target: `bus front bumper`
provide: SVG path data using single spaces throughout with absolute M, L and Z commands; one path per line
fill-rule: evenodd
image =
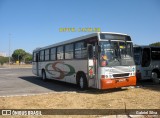
M 135 86 L 136 84 L 136 77 L 134 76 L 132 76 L 128 78 L 124 78 L 112 79 L 101 79 L 101 89 L 105 89 L 118 88 L 128 86 Z

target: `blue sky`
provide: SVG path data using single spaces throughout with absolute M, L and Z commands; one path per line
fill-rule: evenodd
M 6 52 L 8 55 L 9 43 L 9 34 L 11 34 L 11 49 L 12 53 L 15 49 L 19 49 L 21 48 L 28 52 L 32 53 L 33 49 L 69 39 L 87 34 L 92 32 L 59 32 L 59 28 L 76 28 L 74 29 L 83 28 L 101 28 L 101 31 L 108 32 L 117 32 L 129 34 L 135 44 L 146 45 L 151 43 L 160 41 L 160 0 L 0 0 L 0 52 Z

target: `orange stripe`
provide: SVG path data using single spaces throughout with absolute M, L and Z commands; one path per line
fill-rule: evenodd
M 132 77 L 130 77 L 126 79 L 127 78 L 113 79 L 101 79 L 101 89 L 107 89 L 114 88 L 118 88 L 128 86 L 132 86 L 136 85 L 136 77 L 134 76 Z

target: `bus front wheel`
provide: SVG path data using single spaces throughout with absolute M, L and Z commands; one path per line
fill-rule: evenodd
M 160 83 L 160 79 L 159 81 L 160 78 L 158 78 L 158 73 L 156 72 L 152 72 L 152 79 L 154 83 Z
M 80 89 L 82 90 L 86 90 L 88 87 L 87 80 L 84 74 L 80 75 L 78 77 L 78 82 L 77 83 Z

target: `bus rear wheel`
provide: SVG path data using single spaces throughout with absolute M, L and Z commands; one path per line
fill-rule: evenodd
M 83 73 L 82 75 L 80 75 L 78 76 L 78 80 L 77 85 L 79 86 L 80 90 L 86 90 L 88 87 L 87 79 Z
M 160 79 L 159 81 L 160 78 L 158 78 L 158 73 L 156 72 L 152 72 L 152 78 L 153 82 L 158 84 L 159 82 L 160 84 Z
M 45 70 L 42 70 L 42 79 L 45 83 L 47 80 Z

